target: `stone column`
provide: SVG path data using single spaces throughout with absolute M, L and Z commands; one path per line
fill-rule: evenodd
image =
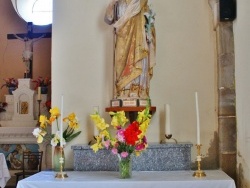
M 236 180 L 236 155 L 237 151 L 236 144 L 237 139 L 236 138 L 236 120 L 235 81 L 235 62 L 234 49 L 234 45 L 233 22 L 220 22 L 217 29 L 217 38 L 218 60 L 218 119 L 219 151 L 219 158 L 220 168 L 227 173 L 231 177 Z

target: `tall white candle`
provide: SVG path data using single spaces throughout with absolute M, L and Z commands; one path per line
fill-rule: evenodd
M 200 145 L 200 126 L 199 113 L 199 109 L 198 98 L 198 94 L 199 93 L 195 92 L 195 96 L 196 106 L 196 112 L 197 126 L 197 145 Z
M 61 119 L 60 124 L 60 147 L 63 147 L 63 102 L 64 104 L 63 98 L 63 94 L 61 97 L 61 116 L 60 121 Z
M 41 87 L 38 87 L 38 93 L 37 100 L 41 100 Z
M 167 135 L 170 135 L 171 134 L 170 127 L 170 105 L 169 104 L 165 104 L 165 130 Z

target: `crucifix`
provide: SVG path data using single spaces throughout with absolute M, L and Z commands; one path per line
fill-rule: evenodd
M 22 41 L 25 43 L 25 47 L 23 51 L 22 58 L 25 65 L 25 69 L 24 78 L 32 78 L 32 67 L 33 59 L 33 45 L 34 43 L 42 38 L 51 38 L 51 33 L 33 33 L 33 24 L 32 22 L 28 22 L 27 25 L 27 33 L 23 34 L 7 34 L 7 39 L 17 39 Z

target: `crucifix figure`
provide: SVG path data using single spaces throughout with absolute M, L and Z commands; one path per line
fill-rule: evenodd
M 33 33 L 33 26 L 32 22 L 28 22 L 27 24 L 27 28 L 28 32 L 25 34 L 9 34 L 7 35 L 7 39 L 18 39 L 24 42 L 25 43 L 25 47 L 23 51 L 22 58 L 25 65 L 25 69 L 24 78 L 32 78 L 32 71 L 33 53 L 33 45 L 34 43 L 42 38 L 51 38 L 51 33 Z

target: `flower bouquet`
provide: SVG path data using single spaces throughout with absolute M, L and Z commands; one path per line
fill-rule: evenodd
M 6 82 L 1 86 L 1 90 L 3 87 L 7 87 L 9 90 L 9 94 L 12 94 L 12 90 L 13 92 L 18 86 L 18 80 L 14 78 L 5 78 L 7 79 L 2 79 Z
M 41 87 L 42 91 L 41 89 L 42 94 L 46 94 L 48 91 L 48 86 L 51 85 L 51 79 L 48 78 L 50 77 L 46 77 L 44 78 L 40 76 L 41 77 L 39 77 L 35 80 L 31 81 L 34 82 L 36 84 L 34 89 L 38 89 L 36 88 Z
M 97 142 L 90 147 L 96 152 L 100 149 L 105 148 L 111 150 L 112 153 L 118 156 L 119 162 L 119 169 L 121 178 L 129 178 L 131 175 L 131 165 L 130 167 L 131 160 L 131 156 L 133 153 L 137 156 L 139 156 L 141 152 L 147 148 L 147 144 L 146 133 L 151 120 L 151 115 L 149 111 L 149 105 L 142 111 L 138 113 L 137 120 L 127 125 L 128 120 L 125 115 L 125 111 L 112 112 L 108 113 L 112 116 L 111 123 L 112 127 L 116 130 L 114 137 L 111 133 L 109 129 L 110 125 L 106 123 L 104 119 L 100 117 L 98 113 L 91 115 L 91 118 L 94 122 L 99 131 L 99 135 L 95 137 Z
M 18 87 L 18 83 L 17 79 L 13 78 L 7 78 L 2 80 L 6 81 L 5 82 L 1 87 L 1 89 L 4 87 L 10 88 L 11 87 L 17 88 Z
M 58 119 L 61 115 L 59 109 L 56 107 L 50 109 L 50 116 L 49 120 L 45 115 L 40 115 L 39 121 L 40 123 L 40 127 L 33 130 L 33 134 L 37 139 L 37 143 L 41 143 L 44 141 L 50 141 L 51 145 L 55 146 L 53 159 L 54 161 L 54 169 L 55 171 L 59 171 L 61 170 L 61 166 L 60 159 L 63 158 L 63 162 L 65 159 L 64 155 L 63 148 L 60 147 L 60 139 L 61 141 L 62 139 L 62 146 L 66 145 L 66 142 L 69 142 L 76 137 L 81 133 L 81 131 L 75 132 L 79 127 L 78 119 L 74 113 L 69 114 L 67 117 L 63 118 L 63 122 L 67 123 L 67 127 L 63 132 L 63 138 L 61 139 L 60 137 L 60 131 L 58 123 Z M 48 131 L 48 127 L 50 128 L 55 121 L 56 121 L 57 130 L 55 134 L 50 134 L 50 129 Z M 65 162 L 64 162 L 62 167 L 64 167 Z
M 50 141 L 52 146 L 59 146 L 60 144 L 60 132 L 58 122 L 58 118 L 60 117 L 60 113 L 59 108 L 55 107 L 50 109 L 50 116 L 49 120 L 45 115 L 40 115 L 39 121 L 40 123 L 40 127 L 34 129 L 33 134 L 37 139 L 37 143 L 41 143 L 45 140 Z M 68 142 L 69 142 L 76 137 L 81 133 L 81 131 L 75 132 L 75 130 L 79 129 L 79 125 L 78 120 L 75 114 L 76 113 L 72 113 L 67 116 L 68 117 L 63 118 L 63 122 L 67 123 L 67 127 L 63 132 L 63 136 L 62 141 L 63 141 L 62 145 L 65 145 L 67 141 Z M 57 130 L 55 134 L 49 134 L 50 130 L 48 130 L 48 127 L 51 127 L 54 121 L 56 121 Z

